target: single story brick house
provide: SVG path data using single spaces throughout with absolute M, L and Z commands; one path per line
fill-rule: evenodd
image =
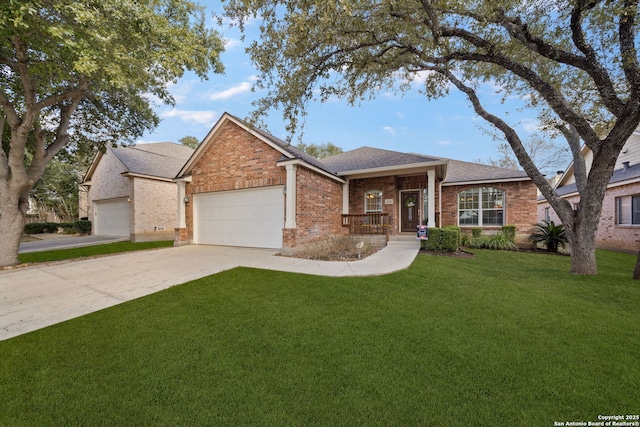
M 80 217 L 86 217 L 92 221 L 92 233 L 96 235 L 107 235 L 128 237 L 133 241 L 160 240 L 172 239 L 176 222 L 177 184 L 172 180 L 184 164 L 194 152 L 192 148 L 168 142 L 122 147 L 107 147 L 104 153 L 99 153 L 90 166 L 80 186 L 79 203 Z
M 635 253 L 640 249 L 640 128 L 629 138 L 618 157 L 603 200 L 602 211 L 596 238 L 596 246 L 600 248 Z M 556 192 L 571 203 L 575 208 L 579 206 L 580 198 L 575 181 L 573 162 L 568 168 L 557 177 L 555 183 Z M 557 225 L 561 222 L 556 213 L 544 197 L 539 196 L 537 209 L 539 221 L 554 221 Z M 584 145 L 582 151 L 588 171 L 593 157 L 591 150 Z
M 284 254 L 293 254 L 305 245 L 338 235 L 382 232 L 387 235 L 406 234 L 415 235 L 417 226 L 424 223 L 431 227 L 459 224 L 462 228 L 481 227 L 488 233 L 497 232 L 505 224 L 516 225 L 519 236 L 528 236 L 536 219 L 536 187 L 523 172 L 448 159 L 364 147 L 319 160 L 225 112 L 177 175 L 178 191 L 178 225 L 175 231 L 176 244 L 211 244 L 281 249 Z

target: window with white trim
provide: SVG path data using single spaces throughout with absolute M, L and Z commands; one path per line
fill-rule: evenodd
M 618 225 L 640 225 L 640 195 L 636 195 L 632 196 L 616 197 L 616 219 Z
M 504 203 L 505 195 L 504 191 L 490 187 L 483 187 L 466 190 L 458 194 L 458 222 L 460 226 L 500 226 L 504 225 Z
M 370 190 L 365 193 L 365 204 L 364 202 L 365 213 L 382 212 L 382 191 L 378 190 Z

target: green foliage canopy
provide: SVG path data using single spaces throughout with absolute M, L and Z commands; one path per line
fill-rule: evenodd
M 153 99 L 168 103 L 174 102 L 166 84 L 176 81 L 188 69 L 204 79 L 210 70 L 220 73 L 223 69 L 219 59 L 223 44 L 218 34 L 205 26 L 204 9 L 193 2 L 180 0 L 144 0 L 135 2 L 120 0 L 92 0 L 80 2 L 65 0 L 7 0 L 0 6 L 0 106 L 12 131 L 12 144 L 0 159 L 0 175 L 17 174 L 18 162 L 7 165 L 6 157 L 14 150 L 18 158 L 25 158 L 19 138 L 32 132 L 36 137 L 32 148 L 37 169 L 41 169 L 41 156 L 47 162 L 68 143 L 79 145 L 89 143 L 99 147 L 121 141 L 131 141 L 157 124 L 158 118 L 150 107 Z M 38 170 L 34 170 L 31 179 L 36 180 Z

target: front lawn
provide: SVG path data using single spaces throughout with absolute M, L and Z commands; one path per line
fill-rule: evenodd
M 163 241 L 139 242 L 135 243 L 127 241 L 74 248 L 19 254 L 20 263 L 27 263 L 46 262 L 77 258 L 88 257 L 134 251 L 173 246 L 173 240 Z
M 599 277 L 570 276 L 568 257 L 478 250 L 474 259 L 420 255 L 409 270 L 382 277 L 337 279 L 243 268 L 231 270 L 0 343 L 0 425 L 22 426 L 82 425 L 297 426 L 320 425 L 353 426 L 376 425 L 383 426 L 553 426 L 555 422 L 598 421 L 598 416 L 640 413 L 640 284 L 630 279 L 634 256 L 599 251 Z

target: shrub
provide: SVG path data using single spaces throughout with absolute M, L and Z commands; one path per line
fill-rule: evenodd
M 458 248 L 461 244 L 461 237 L 462 235 L 461 228 L 457 226 L 453 225 L 447 225 L 443 227 L 444 229 L 451 230 L 457 233 Z
M 474 238 L 478 238 L 481 236 L 482 232 L 482 228 L 480 227 L 474 227 L 471 229 L 472 233 L 472 237 Z
M 529 241 L 537 244 L 541 244 L 546 247 L 547 251 L 552 252 L 558 252 L 558 246 L 564 248 L 568 241 L 563 224 L 555 225 L 554 221 L 543 221 L 545 222 L 535 224 L 535 232 L 530 235 Z
M 514 225 L 504 225 L 502 228 L 502 232 L 506 238 L 508 238 L 511 242 L 515 242 L 516 232 L 516 226 Z
M 426 250 L 438 252 L 454 252 L 458 250 L 459 232 L 456 230 L 448 228 L 431 228 L 429 230 L 428 239 L 425 244 L 426 246 Z
M 24 234 L 32 234 L 53 233 L 57 233 L 59 224 L 55 223 L 51 223 L 47 222 L 45 223 L 30 223 L 25 225 L 24 230 Z
M 92 224 L 91 221 L 85 220 L 74 221 L 74 226 L 75 232 L 82 235 L 86 235 L 91 233 Z
M 62 228 L 64 233 L 67 234 L 73 234 L 76 232 L 75 229 L 75 224 L 72 222 L 64 222 L 66 223 L 61 223 L 57 225 Z
M 488 236 L 484 236 L 472 238 L 469 246 L 474 248 L 481 249 L 504 250 L 508 250 L 517 251 L 518 249 L 514 242 L 513 243 L 507 235 L 506 237 L 503 233 L 499 233 L 494 235 Z

